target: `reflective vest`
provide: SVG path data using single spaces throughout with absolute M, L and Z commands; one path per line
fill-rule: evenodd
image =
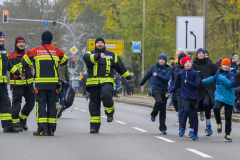
M 6 49 L 5 50 L 4 46 L 0 46 L 0 83 L 5 83 L 9 82 L 7 80 L 7 71 L 11 71 L 9 72 L 16 75 L 20 75 L 20 71 L 14 66 L 13 65 L 9 60 L 9 59 Z
M 46 44 L 43 46 L 38 46 L 32 49 L 29 53 L 24 55 L 22 63 L 23 67 L 27 67 L 30 65 L 34 65 L 35 71 L 35 76 L 34 74 L 35 81 L 35 85 L 36 89 L 41 90 L 53 90 L 57 89 L 58 77 L 57 70 L 58 64 L 63 65 L 67 64 L 68 60 L 67 56 L 63 53 L 61 49 L 57 47 L 50 44 Z M 51 54 L 53 58 L 53 61 L 52 59 L 48 52 L 44 47 L 44 46 L 48 49 Z
M 21 60 L 24 55 L 20 54 L 18 54 L 16 50 L 11 50 L 13 51 L 8 52 L 8 55 L 10 59 L 10 61 L 20 72 L 22 74 L 25 76 L 25 80 L 21 80 L 21 78 L 20 77 L 16 75 L 10 74 L 10 84 L 16 86 L 28 85 L 33 83 L 33 75 L 31 71 L 31 67 L 30 66 L 26 68 L 23 68 L 23 66 Z M 27 49 L 25 49 L 25 54 L 29 53 L 29 50 Z
M 88 86 L 95 86 L 106 83 L 112 83 L 114 87 L 115 86 L 114 79 L 114 74 L 116 74 L 114 70 L 114 69 L 121 75 L 128 80 L 130 80 L 130 74 L 125 67 L 120 58 L 118 55 L 110 51 L 106 50 L 104 51 L 105 57 L 103 58 L 101 58 L 101 53 L 97 53 L 94 49 L 93 51 L 89 51 L 85 53 L 83 58 L 85 62 L 88 69 L 88 78 L 86 84 Z

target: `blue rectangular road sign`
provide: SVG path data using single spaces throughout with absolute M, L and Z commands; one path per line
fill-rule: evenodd
M 132 41 L 132 53 L 141 53 L 141 41 Z
M 48 21 L 44 21 L 44 25 L 48 25 Z

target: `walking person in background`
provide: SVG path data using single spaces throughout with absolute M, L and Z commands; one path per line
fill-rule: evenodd
M 207 60 L 208 61 L 212 63 L 212 62 L 209 58 L 209 54 L 207 50 L 205 50 L 205 57 Z
M 166 107 L 167 99 L 169 98 L 165 97 L 165 95 L 168 90 L 168 82 L 171 76 L 171 70 L 170 66 L 165 62 L 167 62 L 167 58 L 166 54 L 160 54 L 159 58 L 158 59 L 158 63 L 150 68 L 150 69 L 144 76 L 140 84 L 142 87 L 148 79 L 153 78 L 151 81 L 151 84 L 152 94 L 155 100 L 155 104 L 153 110 L 151 114 L 151 121 L 154 122 L 155 122 L 156 117 L 160 111 L 159 119 L 160 123 L 159 127 L 160 133 L 161 134 L 167 134 L 166 117 Z
M 173 87 L 166 93 L 166 97 L 169 97 L 170 93 L 171 93 L 181 87 L 180 94 L 181 92 L 182 102 L 183 100 L 184 111 L 181 128 L 179 135 L 181 137 L 183 136 L 186 130 L 186 124 L 188 116 L 190 111 L 193 119 L 193 123 L 194 129 L 193 140 L 198 140 L 198 134 L 197 136 L 198 130 L 198 122 L 197 107 L 198 93 L 198 89 L 200 85 L 199 76 L 197 72 L 198 71 L 193 70 L 192 67 L 192 62 L 190 57 L 186 56 L 187 57 L 182 58 L 181 62 L 184 67 L 184 70 L 183 70 L 178 73 L 176 81 Z
M 237 71 L 239 68 L 240 63 L 239 60 L 239 55 L 237 53 L 233 53 L 232 56 L 231 65 L 235 66 L 236 68 Z
M 200 118 L 203 122 L 204 118 L 204 116 L 202 111 L 205 111 L 206 123 L 206 127 L 205 131 L 207 137 L 208 136 L 212 135 L 211 116 L 211 110 L 214 104 L 214 94 L 215 86 L 210 84 L 203 84 L 202 81 L 204 79 L 215 75 L 217 71 L 217 69 L 216 65 L 208 61 L 205 57 L 205 53 L 206 53 L 204 49 L 200 48 L 201 49 L 198 49 L 196 53 L 196 57 L 193 63 L 193 69 L 197 71 L 199 75 L 200 81 L 200 87 L 198 90 L 199 99 L 198 100 L 198 111 L 200 111 Z
M 127 93 L 127 80 L 125 78 L 121 77 L 122 93 L 122 96 L 125 96 Z
M 69 71 L 68 66 L 66 63 L 65 65 L 59 66 L 58 67 L 59 79 L 62 80 L 62 86 L 60 91 L 61 93 L 60 101 L 60 105 L 57 109 L 57 118 L 60 118 L 64 109 L 65 109 L 65 96 L 67 89 L 69 85 L 70 78 L 69 75 Z M 51 44 L 57 47 L 59 47 L 59 44 L 56 42 L 54 42 Z
M 74 75 L 72 78 L 72 86 L 75 91 L 75 95 L 76 94 L 80 93 L 78 91 L 79 84 L 78 82 L 79 80 L 79 78 L 75 72 Z
M 225 126 L 225 134 L 224 141 L 227 142 L 232 142 L 232 140 L 230 136 L 232 123 L 231 120 L 232 115 L 233 107 L 235 103 L 235 94 L 234 90 L 235 80 L 235 74 L 236 70 L 234 66 L 233 65 L 234 69 L 231 73 L 230 66 L 231 68 L 231 61 L 226 58 L 222 60 L 222 61 L 220 70 L 218 70 L 215 76 L 202 80 L 202 82 L 207 84 L 216 83 L 215 99 L 215 103 L 213 108 L 217 124 L 218 124 L 217 132 L 220 133 L 222 132 L 222 124 L 221 119 L 220 112 L 223 106 L 225 107 L 225 117 L 226 121 Z
M 118 94 L 118 90 L 119 86 L 117 79 L 117 75 L 114 75 L 114 81 L 115 85 L 114 90 L 114 95 L 113 96 L 117 98 L 119 98 Z
M 135 77 L 133 72 L 130 73 L 131 77 L 131 80 L 129 82 L 129 90 L 130 96 L 133 96 L 135 83 L 136 79 L 136 77 Z

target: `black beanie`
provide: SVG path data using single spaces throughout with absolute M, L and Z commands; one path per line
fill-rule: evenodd
M 49 31 L 44 31 L 42 34 L 42 42 L 48 42 L 49 43 L 50 41 L 50 45 L 53 38 L 53 36 L 51 32 Z
M 95 46 L 98 41 L 102 41 L 104 44 L 105 46 L 105 42 L 103 38 L 97 38 L 95 41 Z
M 178 57 L 178 61 L 179 65 L 180 63 L 181 58 L 186 57 L 184 56 L 188 56 L 186 54 L 182 52 L 182 54 L 181 52 Z

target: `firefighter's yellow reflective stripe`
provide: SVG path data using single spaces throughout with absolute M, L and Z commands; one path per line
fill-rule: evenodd
M 2 75 L 2 58 L 0 53 L 0 78 Z
M 7 76 L 5 74 L 4 76 L 0 76 L 0 83 L 7 83 Z
M 60 61 L 60 65 L 64 63 L 68 58 L 67 57 L 65 53 L 64 56 Z
M 58 78 L 57 70 L 56 67 L 58 67 L 58 63 L 55 61 L 54 72 L 55 70 L 55 78 Z
M 110 58 L 106 58 L 106 73 L 110 73 L 110 69 L 111 63 Z
M 125 78 L 130 75 L 129 71 L 127 71 L 121 76 Z
M 42 82 L 51 83 L 57 83 L 58 82 L 58 78 L 35 78 L 35 83 L 44 83 Z
M 10 84 L 14 85 L 14 84 L 18 85 L 22 85 L 29 84 L 33 83 L 33 78 L 25 80 L 10 80 Z
M 99 116 L 94 116 L 90 118 L 90 123 L 101 123 L 101 117 Z
M 33 78 L 29 78 L 31 79 L 27 79 L 27 82 L 28 84 L 33 83 Z
M 21 74 L 22 72 L 22 66 L 23 68 L 22 62 L 19 63 L 14 65 L 20 72 Z
M 45 118 L 39 118 L 37 119 L 37 123 L 48 123 L 48 118 L 44 117 Z
M 57 118 L 46 118 L 48 119 L 48 123 L 57 123 Z
M 114 104 L 113 107 L 104 107 L 107 113 L 112 113 L 112 112 L 115 108 Z
M 1 113 L 1 120 L 12 120 L 12 115 L 9 113 Z
M 91 55 L 91 51 L 90 51 L 85 52 Z
M 10 73 L 14 74 L 17 70 L 17 67 L 13 66 L 11 70 L 10 69 Z
M 118 56 L 119 55 L 115 54 L 115 58 L 114 63 L 117 63 L 118 61 Z
M 90 57 L 91 62 L 94 64 L 96 63 L 95 59 L 94 58 L 95 54 L 91 54 Z
M 36 120 L 38 124 L 38 117 L 39 113 L 38 115 L 39 106 L 37 101 L 36 104 Z
M 29 65 L 33 65 L 31 61 L 27 55 L 24 55 L 23 57 L 27 64 L 28 63 Z
M 12 123 L 16 124 L 14 123 L 20 123 L 20 119 L 12 119 Z
M 110 78 L 101 77 L 97 78 L 88 78 L 87 81 L 86 85 L 95 85 L 101 83 L 106 83 L 107 82 L 115 84 L 114 83 L 114 78 Z
M 97 76 L 98 67 L 98 63 L 95 63 L 93 70 L 93 76 Z
M 24 115 L 20 112 L 19 116 L 21 119 L 25 119 L 29 117 L 25 115 Z
M 40 61 L 38 60 L 35 61 L 36 71 L 36 78 L 40 78 Z
M 36 56 L 34 57 L 35 61 L 40 60 L 51 60 L 52 62 L 52 59 L 50 55 L 38 55 L 40 56 Z M 52 56 L 54 60 L 55 61 L 59 61 L 59 57 L 54 55 L 52 55 Z

